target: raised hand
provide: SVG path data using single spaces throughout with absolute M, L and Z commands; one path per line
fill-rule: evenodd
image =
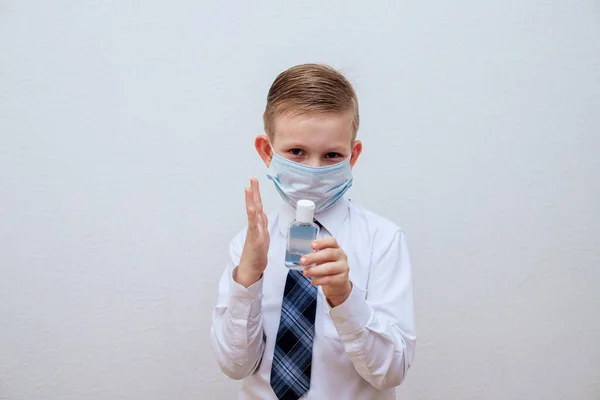
M 259 184 L 257 178 L 250 178 L 250 187 L 245 188 L 245 198 L 248 221 L 247 233 L 240 261 L 235 279 L 241 285 L 247 287 L 259 280 L 267 265 L 269 244 L 270 240 L 267 217 L 263 210 L 262 202 L 259 189 Z

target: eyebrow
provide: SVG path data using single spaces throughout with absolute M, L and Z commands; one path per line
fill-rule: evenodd
M 332 148 L 319 149 L 319 152 L 321 152 L 325 154 L 333 152 L 340 153 L 345 153 L 349 151 L 348 149 L 340 147 L 330 147 Z M 304 150 L 308 148 L 307 147 L 300 144 L 293 144 L 295 145 L 284 146 L 290 149 L 299 148 Z M 314 150 L 308 149 L 312 151 Z
M 333 147 L 326 152 L 336 152 L 343 153 L 348 151 L 349 150 L 345 147 Z

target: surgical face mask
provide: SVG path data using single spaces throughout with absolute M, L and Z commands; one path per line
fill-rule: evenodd
M 328 209 L 335 204 L 352 185 L 352 175 L 349 157 L 343 161 L 333 165 L 322 167 L 314 167 L 301 164 L 284 158 L 274 152 L 267 174 L 268 178 L 272 180 L 282 199 L 295 208 L 297 201 L 303 199 L 312 200 L 315 204 L 315 212 L 319 213 Z

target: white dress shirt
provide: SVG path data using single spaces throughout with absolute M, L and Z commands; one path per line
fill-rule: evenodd
M 415 335 L 411 265 L 405 233 L 394 224 L 344 197 L 330 209 L 314 216 L 323 226 L 323 234 L 333 236 L 347 255 L 353 289 L 347 301 L 331 309 L 319 287 L 315 323 L 310 390 L 301 398 L 319 400 L 337 399 L 342 400 L 395 399 L 394 387 L 402 382 L 414 357 Z M 277 399 L 269 383 L 276 336 L 280 319 L 284 288 L 288 271 L 284 264 L 287 230 L 295 215 L 295 209 L 283 202 L 281 209 L 268 215 L 270 239 L 267 268 L 259 281 L 247 288 L 233 281 L 233 273 L 240 260 L 246 233 L 245 229 L 231 241 L 229 261 L 220 281 L 217 304 L 213 310 L 211 331 L 214 350 L 221 369 L 232 379 L 244 379 L 238 399 L 266 400 Z

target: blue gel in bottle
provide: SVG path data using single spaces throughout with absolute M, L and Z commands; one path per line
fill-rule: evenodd
M 317 238 L 319 230 L 319 226 L 313 222 L 315 206 L 314 202 L 307 200 L 300 200 L 297 202 L 296 215 L 296 219 L 289 225 L 287 239 L 285 262 L 286 267 L 297 270 L 303 270 L 304 266 L 300 264 L 300 258 L 305 255 L 314 252 L 310 244 Z

